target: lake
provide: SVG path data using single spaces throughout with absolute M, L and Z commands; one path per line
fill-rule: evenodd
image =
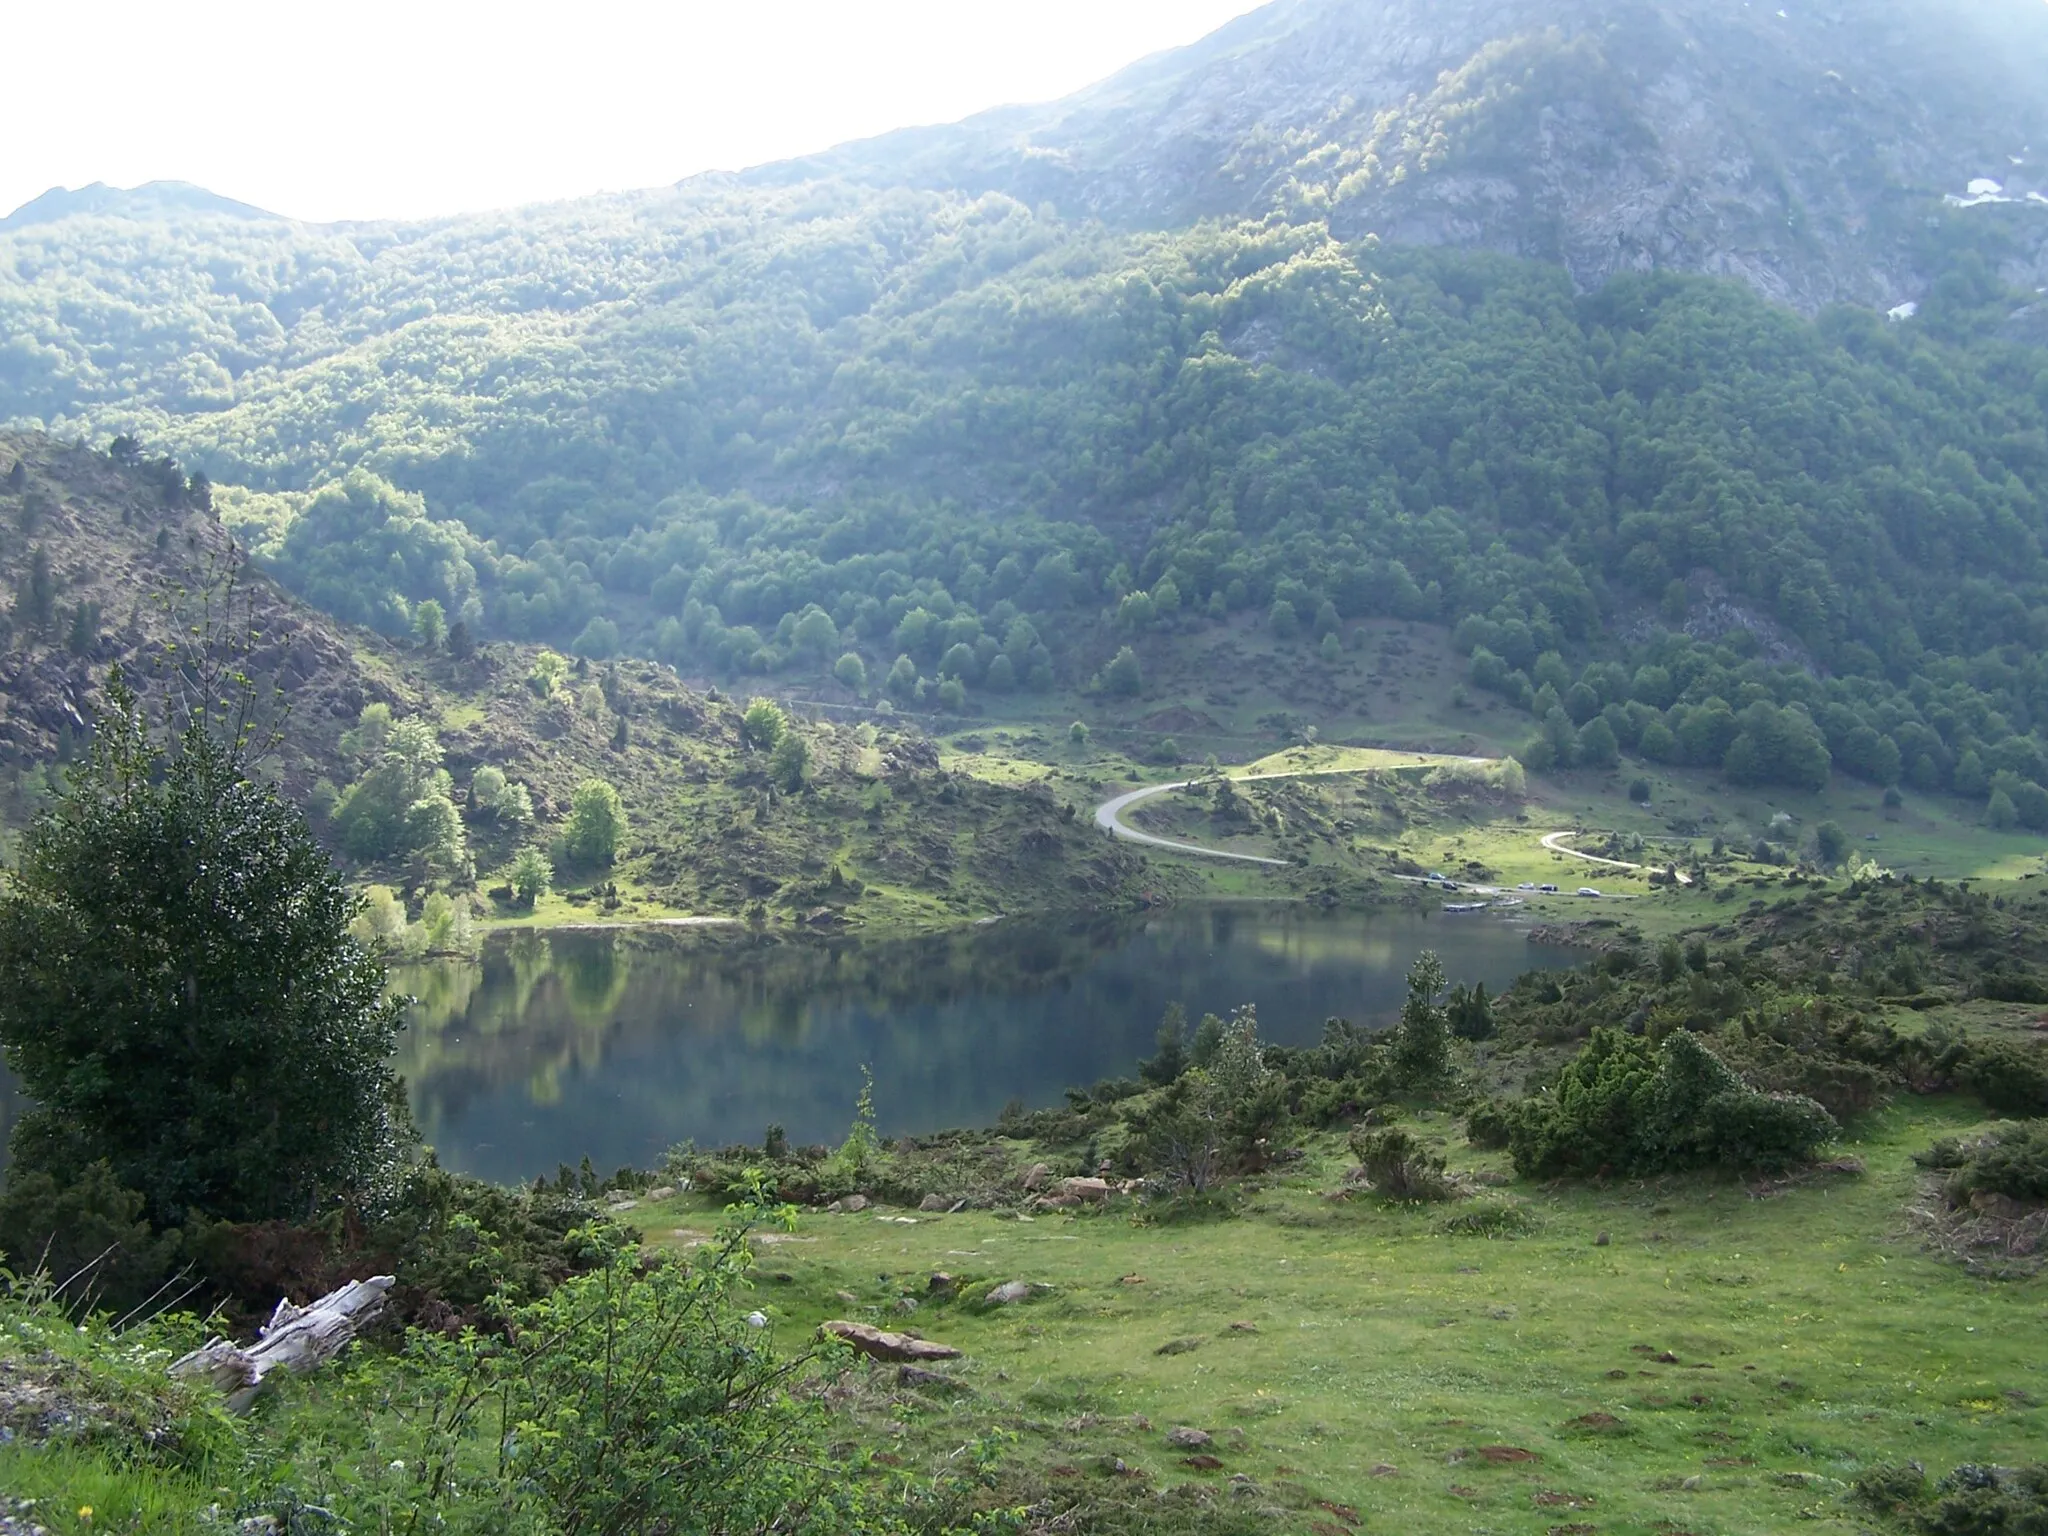
M 672 1144 L 759 1143 L 772 1122 L 797 1143 L 837 1143 L 852 1119 L 864 1064 L 873 1070 L 878 1125 L 884 1136 L 992 1124 L 1012 1100 L 1033 1108 L 1060 1103 L 1063 1088 L 1135 1073 L 1170 1002 L 1183 1002 L 1191 1019 L 1255 1002 L 1266 1040 L 1312 1044 L 1330 1015 L 1382 1026 L 1399 1015 L 1406 971 L 1419 950 L 1436 949 L 1454 982 L 1483 981 L 1495 991 L 1529 968 L 1571 966 L 1584 956 L 1528 942 L 1523 929 L 1489 915 L 1332 913 L 1284 904 L 1183 906 L 1136 917 L 1007 922 L 956 934 L 890 940 L 765 936 L 738 930 L 629 929 L 492 935 L 479 962 L 440 962 L 396 969 L 393 984 L 417 998 L 396 1065 L 408 1082 L 419 1125 L 447 1166 L 498 1181 L 525 1180 L 588 1156 L 601 1169 L 653 1166 Z

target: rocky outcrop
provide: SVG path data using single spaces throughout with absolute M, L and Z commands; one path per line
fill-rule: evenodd
M 751 173 L 754 181 L 785 182 L 826 174 L 1009 195 L 1117 224 L 1169 227 L 1212 215 L 1327 216 L 1339 236 L 1490 250 L 1562 263 L 1586 290 L 1621 272 L 1668 268 L 1742 278 L 1770 298 L 1810 311 L 1838 300 L 1890 308 L 1925 291 L 1927 218 L 1974 220 L 2017 282 L 2048 285 L 2048 159 L 2048 103 L 2033 86 L 2048 61 L 2048 10 L 2024 0 L 1897 0 L 1769 5 L 1738 0 L 1278 0 L 1190 47 L 1155 56 L 1059 103 L 991 112 L 948 128 L 911 130 Z

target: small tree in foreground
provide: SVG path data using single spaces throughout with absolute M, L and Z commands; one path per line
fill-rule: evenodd
M 388 1066 L 403 1008 L 384 996 L 384 969 L 348 932 L 359 905 L 313 840 L 302 816 L 244 775 L 239 740 L 218 741 L 201 713 L 165 748 L 152 741 L 137 700 L 116 670 L 89 763 L 75 773 L 67 793 L 30 826 L 10 886 L 0 897 L 0 1047 L 36 1107 L 16 1124 L 11 1177 L 41 1169 L 66 1182 L 103 1160 L 161 1227 L 196 1213 L 227 1220 L 303 1218 L 329 1198 L 360 1196 L 381 1186 L 401 1152 L 397 1086 Z

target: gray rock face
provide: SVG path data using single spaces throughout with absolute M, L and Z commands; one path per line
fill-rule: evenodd
M 1327 216 L 1339 236 L 1496 251 L 1562 263 L 1586 290 L 1620 272 L 1674 269 L 1742 278 L 1770 298 L 1809 311 L 1839 300 L 1889 308 L 1926 290 L 1928 221 L 1969 220 L 1989 233 L 2010 281 L 2048 287 L 2048 200 L 2048 132 L 2048 6 L 2021 0 L 1754 0 L 1279 0 L 1192 46 L 1153 57 L 1059 103 L 987 113 L 950 128 L 910 130 L 749 174 L 759 181 L 790 181 L 821 173 L 1011 195 L 1119 224 L 1169 226 L 1207 215 Z

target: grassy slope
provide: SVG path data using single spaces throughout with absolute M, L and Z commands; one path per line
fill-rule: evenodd
M 946 1451 L 976 1425 L 995 1422 L 1020 1432 L 1022 1457 L 1093 1476 L 1102 1457 L 1117 1455 L 1157 1486 L 1249 1476 L 1277 1532 L 1331 1529 L 1323 1500 L 1357 1507 L 1368 1530 L 1536 1532 L 1582 1520 L 1603 1533 L 1751 1532 L 1863 1530 L 1840 1496 L 1859 1469 L 1890 1460 L 2020 1462 L 2039 1455 L 2048 1417 L 2037 1398 L 2048 1342 L 2037 1326 L 2044 1281 L 1987 1285 L 1923 1251 L 1904 1214 L 1918 1187 L 1909 1153 L 1980 1118 L 1959 1104 L 1916 1102 L 1871 1117 L 1848 1147 L 1870 1170 L 1766 1190 L 1692 1178 L 1598 1188 L 1511 1188 L 1541 1225 L 1514 1242 L 1443 1234 L 1443 1211 L 1328 1198 L 1348 1160 L 1332 1141 L 1256 1196 L 1247 1219 L 1194 1227 L 1141 1228 L 1113 1213 L 1006 1221 L 978 1212 L 900 1222 L 897 1213 L 803 1216 L 794 1239 L 764 1250 L 761 1301 L 792 1338 L 832 1315 L 910 1327 L 969 1352 L 959 1373 L 977 1392 L 953 1408 L 907 1393 L 888 1434 L 906 1454 Z M 970 1295 L 1011 1278 L 1052 1286 L 1043 1298 L 1004 1310 L 926 1300 L 907 1318 L 895 1306 L 939 1269 L 971 1278 Z M 1162 1438 L 1176 1424 L 1212 1431 L 1221 1470 L 1192 1471 Z M 653 1235 L 702 1229 L 709 1213 L 686 1201 L 634 1213 Z M 1453 1168 L 1498 1167 L 1500 1156 L 1474 1153 L 1440 1115 L 1419 1126 L 1450 1147 Z M 1497 1466 L 1473 1453 L 1503 1444 L 1533 1452 L 1536 1460 Z M 1620 1421 L 1607 1433 L 1572 1426 L 1589 1413 Z

